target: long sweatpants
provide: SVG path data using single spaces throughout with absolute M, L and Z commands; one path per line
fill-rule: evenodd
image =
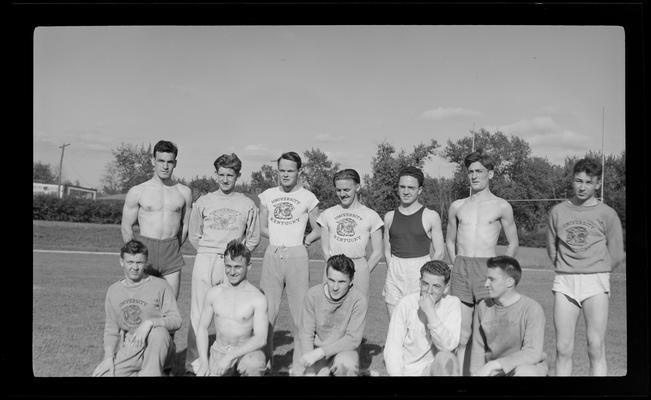
M 151 329 L 144 346 L 136 346 L 125 339 L 121 341 L 119 349 L 114 359 L 114 377 L 135 376 L 162 376 L 166 359 L 174 353 L 174 346 L 169 331 L 163 327 L 156 327 Z M 92 376 L 108 376 L 108 370 L 103 368 L 101 363 Z
M 269 245 L 264 254 L 260 283 L 260 287 L 267 299 L 269 326 L 266 354 L 268 359 L 272 361 L 273 351 L 273 331 L 281 302 L 283 292 L 286 288 L 290 314 L 292 319 L 292 336 L 294 340 L 294 348 L 293 363 L 296 364 L 300 357 L 300 346 L 297 339 L 298 325 L 300 313 L 303 303 L 304 296 L 309 287 L 309 266 L 307 249 L 303 245 L 289 247 Z
M 188 337 L 185 366 L 186 371 L 190 371 L 197 372 L 199 365 L 198 357 L 199 358 L 196 340 L 196 332 L 198 328 L 204 300 L 206 294 L 209 289 L 223 280 L 224 270 L 224 264 L 223 255 L 219 254 L 203 253 L 197 253 L 195 259 L 192 273 L 191 288 L 190 323 L 188 330 Z

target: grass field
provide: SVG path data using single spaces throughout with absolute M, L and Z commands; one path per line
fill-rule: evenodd
M 117 255 L 54 253 L 33 252 L 33 371 L 35 376 L 88 376 L 103 357 L 102 339 L 104 320 L 103 303 L 108 286 L 123 277 Z M 117 252 L 121 244 L 119 226 L 33 221 L 33 249 Z M 554 330 L 552 320 L 552 298 L 550 289 L 553 275 L 543 249 L 523 249 L 518 252 L 518 258 L 526 269 L 518 289 L 541 303 L 547 318 L 544 349 L 550 362 L 550 374 L 554 374 Z M 388 316 L 383 300 L 380 295 L 386 274 L 386 265 L 382 261 L 371 275 L 369 309 L 361 355 L 362 368 L 375 370 L 383 376 L 386 372 L 382 358 L 382 351 L 388 325 Z M 610 305 L 606 348 L 610 376 L 626 376 L 626 274 L 621 270 L 611 275 L 612 295 Z M 190 281 L 194 257 L 186 256 L 186 264 L 182 272 L 179 308 L 184 319 L 182 328 L 175 335 L 177 355 L 174 372 L 182 374 L 189 320 Z M 274 374 L 285 375 L 291 359 L 292 338 L 289 334 L 290 318 L 285 297 L 278 318 L 275 335 Z M 589 375 L 584 322 L 579 318 L 575 344 L 574 375 L 582 376 Z M 322 276 L 323 261 L 311 261 L 310 266 L 311 285 L 318 284 Z M 257 286 L 259 282 L 261 261 L 255 259 L 249 280 Z M 318 246 L 311 246 L 311 259 L 319 259 Z M 267 244 L 262 243 L 253 256 L 260 257 Z M 187 243 L 183 251 L 193 255 L 193 249 Z

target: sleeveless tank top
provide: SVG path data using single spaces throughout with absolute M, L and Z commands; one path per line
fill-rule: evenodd
M 423 205 L 418 211 L 411 215 L 404 215 L 397 209 L 395 210 L 392 222 L 389 231 L 389 239 L 391 247 L 391 253 L 396 256 L 402 258 L 410 258 L 421 257 L 429 254 L 431 240 L 427 235 L 423 227 L 422 220 L 422 215 L 425 209 Z

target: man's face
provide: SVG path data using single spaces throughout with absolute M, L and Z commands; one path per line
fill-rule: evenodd
M 156 152 L 155 156 L 152 160 L 155 175 L 162 179 L 170 179 L 172 175 L 174 169 L 176 165 L 176 161 L 175 157 L 173 153 L 161 152 Z
M 293 161 L 284 159 L 280 159 L 278 163 L 278 169 L 279 173 L 280 185 L 285 188 L 290 189 L 296 185 L 298 177 L 298 172 L 297 163 Z
M 506 293 L 509 288 L 513 286 L 513 279 L 506 274 L 502 269 L 498 268 L 487 268 L 487 278 L 484 286 L 488 289 L 489 297 L 494 299 L 499 298 Z
M 405 207 L 409 206 L 415 202 L 422 191 L 422 187 L 420 187 L 417 178 L 410 176 L 400 176 L 398 184 L 398 193 L 401 204 Z
M 347 294 L 351 287 L 352 283 L 350 277 L 347 275 L 330 267 L 327 267 L 327 277 L 326 281 L 329 295 L 334 300 L 338 300 L 342 298 Z
M 220 190 L 224 193 L 230 193 L 235 187 L 236 182 L 240 175 L 238 174 L 231 168 L 219 167 L 216 173 L 216 179 Z
M 468 168 L 468 176 L 471 188 L 475 192 L 483 190 L 487 188 L 489 184 L 489 180 L 493 178 L 493 170 L 490 171 L 485 167 L 478 161 L 477 161 L 470 164 Z
M 354 202 L 356 197 L 359 190 L 359 185 L 354 181 L 350 179 L 340 179 L 335 181 L 335 192 L 338 199 L 343 208 L 347 208 Z
M 145 276 L 144 270 L 147 263 L 147 258 L 144 254 L 140 253 L 134 254 L 125 253 L 120 259 L 120 263 L 124 270 L 125 277 L 128 281 L 132 283 L 136 283 L 140 281 Z
M 421 275 L 420 281 L 420 297 L 430 296 L 434 303 L 435 304 L 443 297 L 447 284 L 446 284 L 443 276 L 433 274 L 426 272 Z
M 230 255 L 226 254 L 224 258 L 225 274 L 229 282 L 232 286 L 236 286 L 246 280 L 248 270 L 248 266 L 244 257 L 240 256 L 231 259 Z
M 596 190 L 600 189 L 600 181 L 599 177 L 590 176 L 584 172 L 581 172 L 574 175 L 574 178 L 572 184 L 574 192 L 575 197 L 582 202 L 587 200 L 591 198 L 595 195 Z

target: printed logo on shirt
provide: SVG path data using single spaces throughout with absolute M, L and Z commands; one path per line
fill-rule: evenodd
M 145 302 L 139 299 L 127 299 L 120 304 L 121 309 L 123 318 L 126 324 L 130 326 L 138 326 L 142 321 L 141 315 L 143 307 L 147 304 Z
M 340 242 L 353 243 L 361 240 L 361 236 L 358 232 L 362 219 L 362 217 L 356 214 L 350 213 L 343 213 L 335 216 L 336 227 L 334 239 Z
M 576 226 L 578 227 L 573 227 L 567 230 L 567 243 L 573 246 L 585 246 L 588 233 L 586 228 L 581 226 Z
M 299 218 L 295 217 L 294 213 L 298 208 L 300 201 L 296 199 L 289 197 L 280 197 L 271 201 L 273 209 L 273 213 L 270 217 L 271 222 L 278 224 L 285 225 L 290 225 L 299 222 Z
M 590 231 L 600 230 L 592 221 L 576 220 L 572 220 L 562 225 L 561 230 L 565 232 L 565 243 L 577 252 L 584 252 L 589 246 L 589 239 Z
M 221 208 L 210 212 L 206 220 L 206 225 L 208 229 L 215 230 L 237 230 L 237 224 L 238 220 L 242 218 L 242 214 L 235 210 L 228 208 Z

